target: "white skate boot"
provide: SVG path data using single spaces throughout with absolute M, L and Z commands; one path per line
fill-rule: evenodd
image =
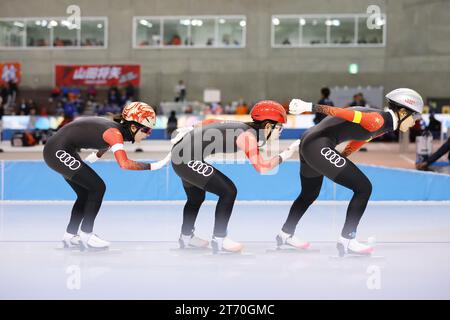
M 196 236 L 194 235 L 196 234 L 189 235 L 185 235 L 181 234 L 179 240 L 180 249 L 184 249 L 188 247 L 201 249 L 202 248 L 207 248 L 209 244 L 209 242 Z
M 310 245 L 310 243 L 306 241 L 301 240 L 294 235 L 289 234 L 282 231 L 280 231 L 280 233 L 276 236 L 276 240 L 278 249 L 283 245 L 287 245 L 293 247 L 293 248 L 302 250 L 307 249 Z
M 211 242 L 211 246 L 213 250 L 213 254 L 222 253 L 238 253 L 242 251 L 244 247 L 241 243 L 236 242 L 227 237 L 221 238 L 223 237 L 213 237 L 212 241 Z
M 79 235 L 73 234 L 66 232 L 65 233 L 62 240 L 63 246 L 63 248 L 67 249 L 72 248 L 78 248 L 80 245 L 80 239 Z
M 363 255 L 370 255 L 374 250 L 374 248 L 370 246 L 363 244 L 359 242 L 355 239 L 347 239 L 341 236 L 340 237 L 337 244 L 337 249 L 340 257 L 342 257 L 346 254 Z
M 94 251 L 99 250 L 105 250 L 109 248 L 110 244 L 111 243 L 100 238 L 96 235 L 92 233 L 86 233 L 82 231 L 80 233 L 80 246 L 81 250 L 90 250 Z

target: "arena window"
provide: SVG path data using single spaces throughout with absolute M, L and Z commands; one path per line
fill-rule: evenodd
M 24 37 L 25 31 L 25 21 L 18 19 L 0 19 L 0 47 L 23 47 L 25 39 Z
M 234 47 L 240 48 L 245 46 L 246 16 L 165 16 L 163 17 L 134 17 L 133 22 L 133 48 L 221 48 Z
M 82 17 L 79 27 L 64 17 L 39 17 L 37 18 L 0 18 L 0 48 L 5 49 L 21 49 L 40 48 L 53 49 L 68 48 L 72 49 L 81 48 L 106 48 L 107 30 L 107 17 Z
M 383 45 L 384 47 L 385 41 L 385 32 L 386 26 L 385 21 L 386 21 L 385 17 L 379 21 L 373 21 L 379 28 L 373 28 L 369 29 L 367 25 L 367 16 L 361 16 L 357 18 L 357 25 L 358 35 L 357 37 L 359 46 L 364 45 Z
M 385 46 L 386 23 L 386 18 L 383 13 L 380 19 L 371 19 L 368 15 L 348 14 L 341 14 L 337 15 L 276 15 L 272 16 L 271 27 L 272 47 L 279 48 L 314 47 L 381 47 Z
M 96 18 L 88 18 L 82 19 L 81 24 L 81 31 L 80 29 L 81 37 L 81 47 L 102 47 L 107 48 L 107 19 L 100 18 Z

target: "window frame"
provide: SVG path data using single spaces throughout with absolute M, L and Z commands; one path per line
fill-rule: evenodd
M 78 46 L 54 46 L 54 31 L 52 27 L 50 30 L 50 42 L 48 46 L 27 46 L 27 24 L 29 21 L 44 20 L 54 20 L 59 21 L 67 19 L 67 15 L 62 17 L 14 17 L 0 18 L 0 21 L 19 21 L 24 23 L 23 41 L 23 45 L 14 47 L 8 46 L 0 46 L 0 50 L 65 50 L 69 49 L 70 50 L 100 50 L 108 48 L 108 17 L 104 16 L 91 16 L 81 17 L 80 23 L 84 21 L 102 20 L 104 25 L 104 37 L 103 46 L 81 46 L 81 24 L 79 29 L 77 30 L 77 34 Z
M 132 48 L 139 50 L 177 49 L 242 49 L 246 48 L 247 18 L 247 15 L 190 15 L 186 16 L 133 16 L 132 21 Z M 180 45 L 164 45 L 164 20 L 189 20 L 198 19 L 214 19 L 214 45 L 185 45 L 184 43 Z M 219 26 L 219 19 L 229 19 L 244 20 L 246 24 L 243 28 L 241 45 L 229 45 L 229 46 L 218 44 Z M 137 27 L 140 19 L 149 20 L 160 20 L 160 36 L 161 40 L 160 45 L 146 46 L 137 46 Z M 190 39 L 192 34 L 191 29 L 192 25 L 188 25 L 187 37 Z
M 386 27 L 387 21 L 385 13 L 380 14 L 384 22 L 382 36 L 382 43 L 374 44 L 358 44 L 359 29 L 358 31 L 359 18 L 367 18 L 370 14 L 281 14 L 271 15 L 270 21 L 271 35 L 271 48 L 293 49 L 296 48 L 382 48 L 386 46 Z M 330 43 L 331 36 L 331 31 L 330 26 L 326 25 L 326 34 L 327 44 L 306 44 L 302 43 L 303 39 L 303 27 L 299 22 L 299 37 L 298 41 L 299 45 L 287 45 L 275 44 L 275 26 L 272 21 L 276 18 L 280 19 L 287 18 L 299 20 L 303 18 L 307 19 L 314 18 L 328 19 L 330 20 L 338 18 L 353 18 L 354 28 L 354 42 L 346 44 L 335 43 Z

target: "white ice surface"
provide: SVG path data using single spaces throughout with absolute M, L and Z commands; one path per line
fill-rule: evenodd
M 177 251 L 177 242 L 181 221 L 182 204 L 178 203 L 104 203 L 96 223 L 95 232 L 113 243 L 110 252 L 85 253 L 55 249 L 64 231 L 71 207 L 69 203 L 16 203 L 0 202 L 0 299 L 106 299 L 346 299 L 450 299 L 450 203 L 407 203 L 392 205 L 370 203 L 358 231 L 358 239 L 365 240 L 371 236 L 376 237 L 376 258 L 355 258 L 335 259 L 335 242 L 345 217 L 346 203 L 334 205 L 320 204 L 312 206 L 299 225 L 296 235 L 313 242 L 310 252 L 274 252 L 274 238 L 289 211 L 290 202 L 273 203 L 237 204 L 230 222 L 229 234 L 234 240 L 241 241 L 247 246 L 243 255 L 215 256 L 208 251 Z M 213 224 L 214 206 L 208 202 L 199 213 L 196 234 L 209 239 Z M 79 283 L 79 289 L 72 286 Z

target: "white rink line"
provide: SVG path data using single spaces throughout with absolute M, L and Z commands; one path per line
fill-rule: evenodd
M 401 154 L 400 156 L 399 154 L 399 157 L 411 164 L 415 164 L 415 161 L 411 159 L 405 155 Z
M 413 206 L 422 205 L 431 206 L 450 205 L 449 199 L 444 201 L 369 201 L 369 205 L 374 206 Z M 141 205 L 145 206 L 152 205 L 184 205 L 186 201 L 184 200 L 153 200 L 151 201 L 104 201 L 103 205 L 125 206 L 132 205 Z M 75 200 L 0 200 L 0 205 L 72 205 Z M 238 200 L 235 204 L 240 205 L 292 205 L 293 200 L 268 201 L 258 200 L 253 201 L 245 200 Z M 326 206 L 347 205 L 350 201 L 317 201 L 313 204 Z M 218 201 L 206 200 L 203 204 L 210 205 L 215 205 Z

